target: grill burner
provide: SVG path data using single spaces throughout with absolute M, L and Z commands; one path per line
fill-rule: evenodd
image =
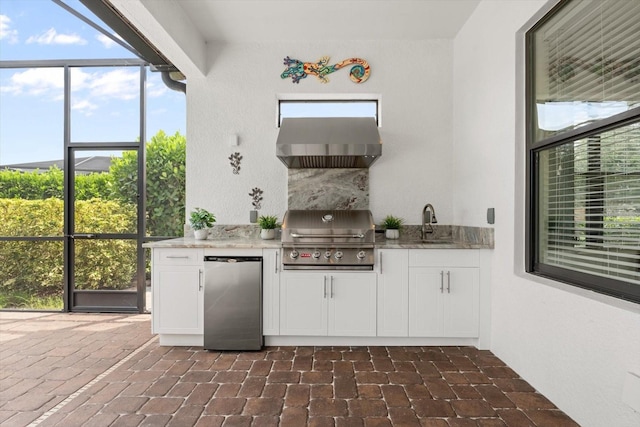
M 282 242 L 284 251 L 283 268 L 287 270 L 318 270 L 322 269 L 343 270 L 373 270 L 374 264 L 373 252 L 375 237 L 375 227 L 370 210 L 288 210 L 284 217 L 282 225 Z

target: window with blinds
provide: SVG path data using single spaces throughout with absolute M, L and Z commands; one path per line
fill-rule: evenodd
M 567 0 L 562 2 L 527 34 L 528 132 L 529 178 L 527 184 L 530 208 L 528 234 L 528 271 L 640 303 L 640 2 L 633 0 L 586 1 Z

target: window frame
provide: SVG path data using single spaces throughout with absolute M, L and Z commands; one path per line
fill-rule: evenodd
M 534 107 L 535 90 L 534 81 L 535 36 L 537 30 L 572 0 L 562 0 L 525 33 L 525 127 L 526 148 L 525 171 L 526 175 L 525 218 L 525 269 L 527 273 L 586 289 L 621 299 L 640 303 L 640 286 L 620 280 L 612 279 L 541 263 L 538 259 L 539 244 L 541 232 L 538 228 L 538 207 L 540 203 L 540 189 L 538 185 L 539 170 L 536 163 L 539 152 L 583 139 L 632 124 L 640 123 L 640 107 L 635 108 L 564 132 L 560 132 L 543 139 L 535 140 L 536 125 Z
M 376 124 L 380 127 L 380 103 L 379 99 L 371 98 L 354 99 L 354 98 L 338 98 L 334 99 L 278 99 L 277 126 L 280 127 L 283 119 L 281 110 L 282 104 L 304 103 L 315 104 L 345 103 L 374 103 L 376 112 L 375 116 Z

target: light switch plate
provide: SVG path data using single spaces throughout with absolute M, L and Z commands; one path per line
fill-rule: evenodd
M 487 211 L 487 220 L 488 224 L 494 224 L 495 222 L 495 208 L 488 208 Z

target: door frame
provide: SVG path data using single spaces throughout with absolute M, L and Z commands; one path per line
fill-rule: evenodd
M 64 311 L 93 312 L 135 312 L 144 313 L 146 309 L 145 253 L 142 247 L 146 232 L 146 115 L 146 78 L 147 72 L 146 63 L 140 62 L 133 65 L 139 67 L 139 92 L 140 96 L 139 115 L 139 137 L 137 142 L 71 142 L 71 68 L 98 66 L 105 65 L 87 63 L 70 65 L 64 64 L 64 252 Z M 135 305 L 99 304 L 101 294 L 104 301 L 106 296 L 124 293 L 120 291 L 77 291 L 74 287 L 75 257 L 75 181 L 75 152 L 82 151 L 119 150 L 137 150 L 138 174 L 137 187 L 138 193 L 136 233 L 126 234 L 102 234 L 94 238 L 119 239 L 136 239 L 136 291 Z M 97 296 L 95 304 L 76 305 L 76 293 L 88 294 Z M 87 236 L 81 238 L 93 238 Z

